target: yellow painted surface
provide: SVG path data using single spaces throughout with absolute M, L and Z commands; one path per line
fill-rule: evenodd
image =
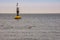
M 15 19 L 21 19 L 21 16 L 15 16 Z

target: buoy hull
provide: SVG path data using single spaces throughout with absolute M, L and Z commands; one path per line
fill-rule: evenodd
M 21 19 L 21 16 L 15 16 L 14 20 L 15 19 Z

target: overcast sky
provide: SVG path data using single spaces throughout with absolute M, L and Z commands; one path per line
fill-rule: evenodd
M 0 13 L 15 13 L 16 11 L 16 4 L 18 1 L 19 5 L 20 11 L 22 13 L 60 13 L 60 0 L 0 0 Z

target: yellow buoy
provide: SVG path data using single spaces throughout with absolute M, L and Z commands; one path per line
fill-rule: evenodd
M 16 14 L 15 19 L 21 19 L 21 16 L 19 16 L 19 9 L 18 4 L 17 2 L 17 7 L 16 11 L 17 15 Z

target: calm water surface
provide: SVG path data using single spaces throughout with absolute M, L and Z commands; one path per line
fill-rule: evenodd
M 14 19 L 15 15 L 16 14 L 0 14 L 0 40 L 60 40 L 60 14 L 21 14 L 22 18 L 23 19 L 16 20 Z

